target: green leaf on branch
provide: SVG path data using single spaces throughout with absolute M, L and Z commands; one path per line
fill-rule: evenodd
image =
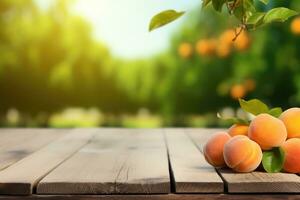
M 225 118 L 220 115 L 220 113 L 217 113 L 217 117 L 220 119 L 225 121 L 231 124 L 245 125 L 249 125 L 250 123 L 249 121 L 244 119 L 232 117 L 233 118 Z
M 241 21 L 244 21 L 245 17 L 247 20 L 252 14 L 256 12 L 256 10 L 253 4 L 253 0 L 245 0 L 241 1 L 235 5 L 233 13 L 235 17 Z
M 263 21 L 263 19 L 266 13 L 262 12 L 255 12 L 257 13 L 252 13 L 252 14 L 247 20 L 247 25 L 256 25 L 256 26 L 262 23 Z
M 221 12 L 224 4 L 225 4 L 227 0 L 212 0 L 212 4 L 215 10 Z
M 269 2 L 269 0 L 261 0 L 259 1 L 265 4 L 268 4 Z
M 274 108 L 273 108 L 269 110 L 268 114 L 269 114 L 277 118 L 281 115 L 283 111 L 282 112 L 282 108 L 278 107 Z
M 248 101 L 241 99 L 239 99 L 239 103 L 242 109 L 245 111 L 254 115 L 257 115 L 263 113 L 268 113 L 269 111 L 269 110 L 268 106 L 261 101 L 257 99 L 253 99 Z
M 152 18 L 149 25 L 149 31 L 151 31 L 172 22 L 182 16 L 185 12 L 178 12 L 174 10 L 166 10 L 159 13 Z
M 203 0 L 202 4 L 202 8 L 206 7 L 212 0 Z
M 262 163 L 264 169 L 269 173 L 274 173 L 279 172 L 282 170 L 285 159 L 285 155 L 284 150 L 280 147 L 276 147 L 271 150 L 263 152 L 263 156 Z
M 291 17 L 299 14 L 299 13 L 293 10 L 283 7 L 280 7 L 272 9 L 265 14 L 263 21 L 265 23 L 279 22 L 283 22 L 287 20 L 287 19 Z
M 254 30 L 259 27 L 263 25 L 264 25 L 263 20 L 263 19 L 265 15 L 265 13 L 263 12 L 255 12 L 257 13 L 253 13 L 247 20 L 246 25 L 248 30 Z

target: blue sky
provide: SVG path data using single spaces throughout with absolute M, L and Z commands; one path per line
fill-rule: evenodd
M 180 25 L 184 19 L 181 19 L 161 29 L 148 33 L 148 25 L 149 21 L 154 14 L 166 9 L 174 9 L 188 11 L 193 9 L 193 7 L 200 4 L 201 0 L 75 0 L 72 10 L 73 12 L 86 18 L 93 26 L 95 37 L 106 44 L 113 54 L 120 57 L 132 59 L 151 56 L 156 54 L 168 47 L 171 34 L 180 27 Z M 52 0 L 36 0 L 41 6 L 45 6 Z

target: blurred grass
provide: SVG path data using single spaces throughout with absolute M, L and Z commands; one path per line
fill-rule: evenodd
M 10 109 L 5 116 L 1 116 L 1 122 L 0 126 L 7 127 L 40 127 L 63 128 L 88 127 L 114 127 L 137 128 L 149 128 L 170 127 L 170 119 L 159 115 L 151 114 L 149 110 L 142 108 L 135 114 L 117 115 L 106 114 L 95 108 L 68 108 L 52 114 L 40 113 L 34 116 L 32 115 L 21 113 L 15 109 Z M 182 127 L 226 127 L 230 125 L 225 121 L 221 120 L 213 113 L 202 115 L 187 115 L 179 117 L 176 119 L 172 119 L 173 126 Z M 234 116 L 240 112 L 239 110 L 236 111 L 232 108 L 226 108 L 220 111 L 223 116 L 231 117 Z
M 94 127 L 101 126 L 103 123 L 103 117 L 101 113 L 95 108 L 87 109 L 88 110 L 77 108 L 68 108 L 59 113 L 56 113 L 50 116 L 48 123 L 49 127 L 59 128 L 78 127 Z

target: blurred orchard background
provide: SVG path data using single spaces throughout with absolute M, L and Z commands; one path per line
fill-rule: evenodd
M 254 32 L 244 32 L 235 43 L 231 43 L 234 33 L 232 29 L 237 23 L 209 9 L 201 10 L 201 0 L 170 0 L 164 1 L 138 0 L 0 0 L 0 127 L 92 127 L 96 126 L 113 127 L 164 127 L 168 126 L 211 127 L 227 126 L 215 116 L 217 112 L 227 116 L 244 115 L 238 108 L 237 98 L 258 98 L 273 106 L 289 107 L 300 105 L 300 18 L 296 17 L 283 24 L 275 24 L 264 27 Z M 188 11 L 187 15 L 168 26 L 150 33 L 147 32 L 148 23 L 152 16 L 162 10 L 171 8 Z M 285 6 L 300 11 L 300 0 L 281 1 L 271 0 L 268 7 Z M 259 4 L 261 10 L 267 9 L 263 4 Z

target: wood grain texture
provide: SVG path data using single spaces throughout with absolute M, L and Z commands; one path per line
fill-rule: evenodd
M 218 169 L 219 174 L 221 175 L 226 184 L 227 189 L 229 193 L 300 193 L 300 177 L 295 174 L 281 173 L 269 173 L 257 171 L 250 173 L 236 173 L 229 169 Z M 190 129 L 188 132 L 191 137 L 198 146 L 199 148 L 203 148 L 202 147 L 208 137 L 203 135 L 210 135 L 214 130 L 196 130 Z
M 0 172 L 0 194 L 28 195 L 32 193 L 33 189 L 38 181 L 42 178 L 48 173 L 65 160 L 71 156 L 79 149 L 89 141 L 95 131 L 95 130 L 84 129 L 84 134 L 81 129 L 77 129 L 79 130 L 74 130 L 62 137 L 47 145 L 41 149 L 20 160 L 14 164 L 5 169 Z
M 289 195 L 267 194 L 269 195 L 263 194 L 256 195 L 254 194 L 242 194 L 244 195 L 238 194 L 233 195 L 225 194 L 169 194 L 165 195 L 42 195 L 20 196 L 0 196 L 0 200 L 41 200 L 263 200 L 283 200 L 281 199 L 288 200 L 300 200 L 300 195 Z
M 185 133 L 184 129 L 166 129 L 166 139 L 168 148 L 170 163 L 175 183 L 175 187 L 176 193 L 222 193 L 224 189 L 223 181 L 222 180 L 213 167 L 210 166 L 205 160 L 203 155 L 197 148 L 190 138 Z
M 23 158 L 37 150 L 43 147 L 47 144 L 60 137 L 66 133 L 66 130 L 42 129 L 29 129 L 0 129 L 0 170 L 4 169 L 17 161 Z
M 231 170 L 227 169 L 219 169 L 219 172 L 225 180 L 227 184 L 229 194 L 230 193 L 300 193 L 300 177 L 294 174 L 282 173 L 274 173 L 270 174 L 270 173 L 256 171 L 251 173 L 236 173 Z
M 38 183 L 37 194 L 104 194 L 137 193 L 169 193 L 170 189 L 167 152 L 165 145 L 162 131 L 158 130 L 151 130 L 117 129 L 100 130 L 93 141 L 78 152 L 70 159 L 57 168 Z

